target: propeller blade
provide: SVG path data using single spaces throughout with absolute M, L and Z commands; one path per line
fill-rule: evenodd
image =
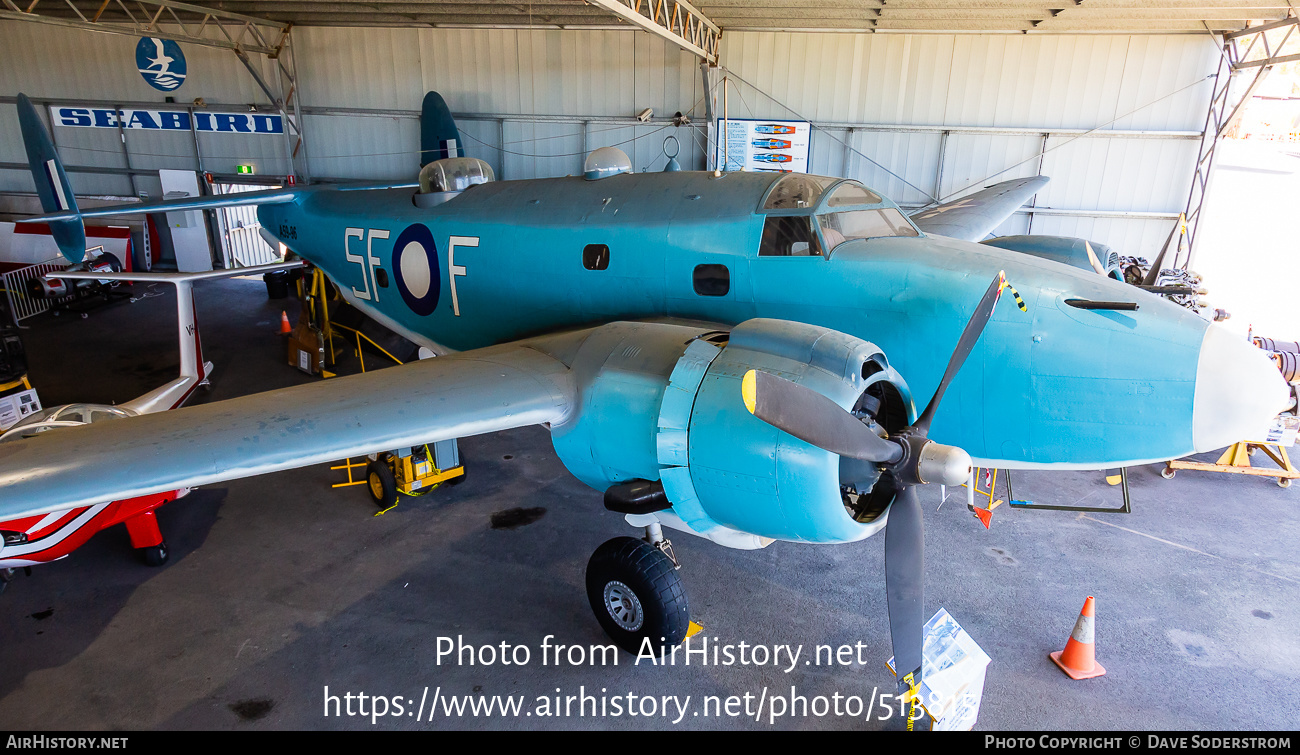
M 903 451 L 900 446 L 876 435 L 866 424 L 824 395 L 770 373 L 750 369 L 742 379 L 742 397 L 748 410 L 758 418 L 804 441 L 836 454 L 878 463 L 892 463 L 902 458 Z
M 1004 281 L 1004 274 L 1000 271 L 986 291 L 967 324 L 954 350 L 944 374 L 931 400 L 914 426 L 920 430 L 923 434 L 927 434 L 935 411 L 950 382 L 960 370 L 981 335 L 993 312 L 1000 295 Z
M 1164 261 L 1167 252 L 1175 233 L 1180 233 L 1185 232 L 1185 222 L 1184 218 L 1181 214 L 1177 222 L 1171 230 L 1158 255 L 1151 265 L 1148 271 L 1141 282 L 1142 285 L 1152 286 L 1157 283 Z
M 900 691 L 907 691 L 905 678 L 910 672 L 916 684 L 920 685 L 922 660 L 924 616 L 923 612 L 924 542 L 922 511 L 913 486 L 906 486 L 899 491 L 889 510 L 885 536 L 885 578 L 891 639 Z
M 1107 275 L 1104 267 L 1101 263 L 1090 243 L 1085 239 L 1085 250 L 1090 263 L 1096 273 L 1103 276 Z

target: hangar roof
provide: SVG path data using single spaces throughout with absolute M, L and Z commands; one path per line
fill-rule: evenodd
M 1294 12 L 1300 0 L 698 0 L 694 4 L 704 16 L 725 30 L 858 31 L 901 32 L 1112 33 L 1223 32 L 1282 18 Z M 309 0 L 188 0 L 186 4 L 308 26 L 507 26 L 563 28 L 630 27 L 608 11 L 582 0 L 371 0 L 360 2 Z M 85 17 L 98 16 L 101 21 L 126 20 L 122 3 L 97 0 L 39 0 L 38 14 L 76 18 L 72 5 Z M 667 5 L 670 13 L 675 0 L 615 0 L 627 6 Z

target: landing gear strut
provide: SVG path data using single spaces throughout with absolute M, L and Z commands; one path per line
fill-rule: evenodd
M 689 606 L 670 542 L 664 538 L 659 523 L 646 526 L 647 535 L 644 540 L 628 537 L 614 538 L 601 545 L 592 556 L 586 569 L 586 583 L 589 602 L 601 626 L 620 648 L 634 654 L 640 654 L 647 640 L 657 655 L 667 647 L 679 644 L 685 639 L 689 624 Z
M 157 524 L 156 514 L 152 509 L 128 518 L 125 522 L 132 545 L 146 565 L 154 567 L 161 566 L 167 562 L 169 558 L 168 547 Z

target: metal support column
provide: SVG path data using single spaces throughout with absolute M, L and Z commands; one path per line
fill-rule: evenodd
M 934 188 L 932 193 L 934 197 L 941 197 L 942 180 L 948 141 L 951 132 L 948 130 L 943 130 L 940 135 L 936 172 L 934 183 Z
M 1187 269 L 1195 258 L 1197 234 L 1212 177 L 1216 149 L 1220 140 L 1241 115 L 1246 104 L 1272 67 L 1277 64 L 1300 60 L 1300 20 L 1293 10 L 1288 18 L 1223 35 L 1223 50 L 1214 79 L 1214 87 L 1208 108 L 1194 175 L 1185 212 L 1186 224 L 1186 259 L 1175 259 L 1173 266 Z M 1251 68 L 1255 68 L 1244 88 L 1236 86 L 1238 74 Z
M 715 141 L 715 97 L 714 93 L 715 85 L 714 80 L 717 68 L 702 60 L 700 66 L 703 89 L 703 100 L 705 108 L 705 146 L 704 165 L 706 170 L 712 170 L 716 154 Z
M 853 141 L 856 132 L 855 128 L 851 127 L 845 130 L 845 138 L 843 146 L 843 176 L 847 178 L 852 176 L 852 160 L 854 152 Z
M 498 128 L 498 147 L 500 170 L 497 180 L 506 180 L 505 162 L 506 158 L 505 139 L 505 118 L 501 118 L 497 120 Z
M 1041 177 L 1048 145 L 1050 134 L 1045 132 L 1042 135 L 1039 158 L 1036 171 L 1036 175 Z M 1028 208 L 1028 216 L 1026 234 L 1031 236 L 1035 214 L 1034 209 L 1036 208 L 1037 196 L 1037 192 L 1031 199 Z

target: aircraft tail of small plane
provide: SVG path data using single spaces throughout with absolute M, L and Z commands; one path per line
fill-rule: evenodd
M 301 267 L 304 263 L 296 261 L 242 268 L 185 273 L 159 273 L 137 272 L 105 273 L 93 272 L 59 273 L 48 276 L 67 279 L 113 280 L 127 282 L 169 283 L 176 287 L 177 301 L 177 322 L 180 358 L 179 377 L 120 406 L 140 415 L 177 408 L 186 402 L 197 387 L 207 381 L 213 369 L 212 363 L 204 360 L 192 288 L 195 281 L 250 275 Z
M 47 213 L 64 213 L 70 216 L 66 219 L 49 221 L 51 232 L 62 254 L 72 263 L 78 263 L 84 258 L 86 251 L 85 233 L 72 188 L 51 139 L 34 106 L 25 94 L 18 93 L 17 107 L 21 131 L 28 160 L 42 208 Z

